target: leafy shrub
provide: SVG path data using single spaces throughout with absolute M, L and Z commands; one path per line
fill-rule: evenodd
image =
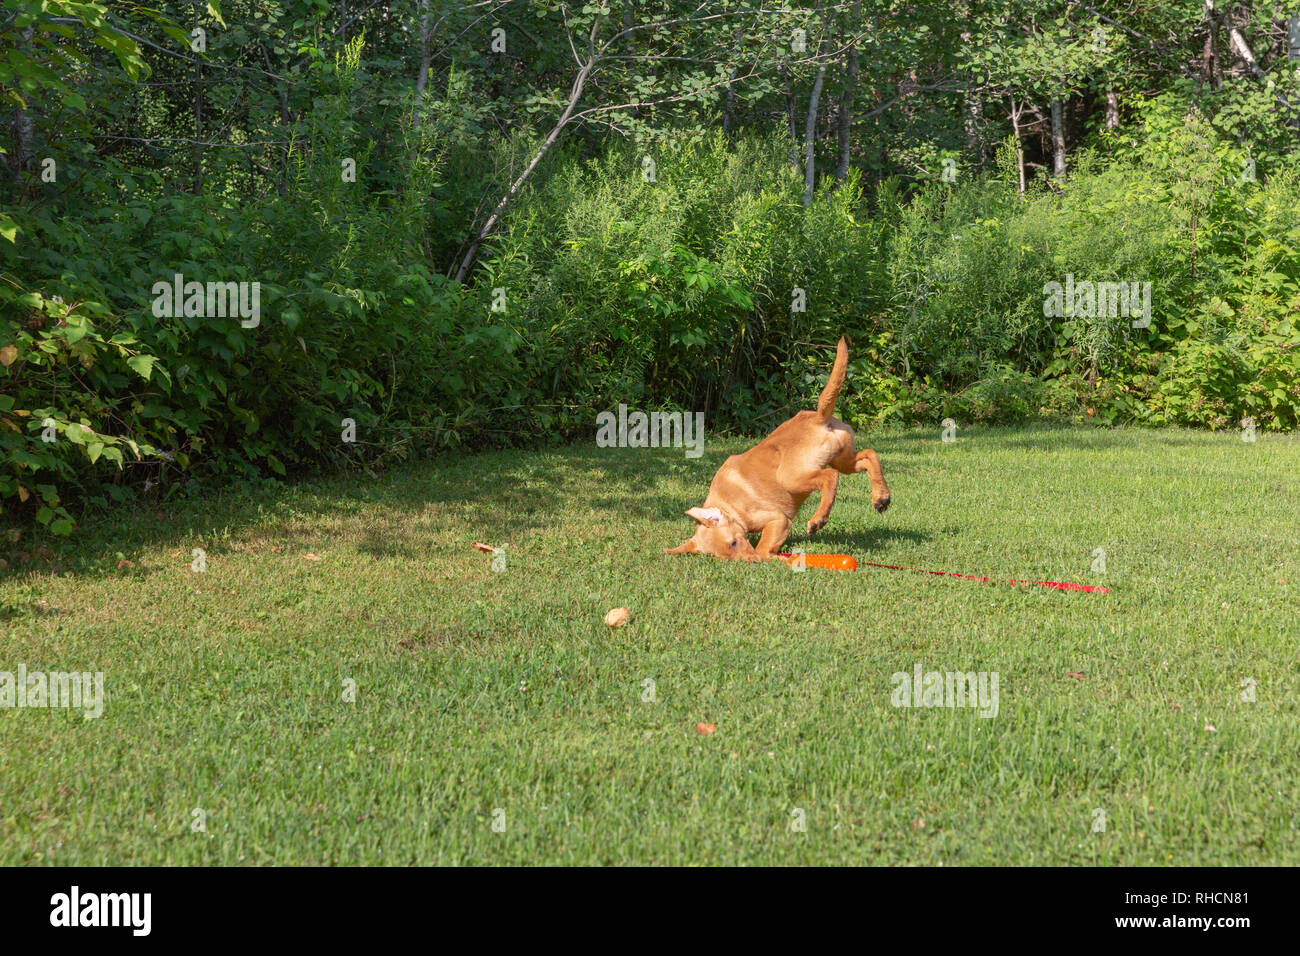
M 315 64 L 316 106 L 299 121 L 285 195 L 217 205 L 103 160 L 69 201 L 86 207 L 70 218 L 54 203 L 10 213 L 19 241 L 0 243 L 0 502 L 61 534 L 73 529 L 73 497 L 101 504 L 147 490 L 176 495 L 195 483 L 236 482 L 351 465 L 371 468 L 425 449 L 544 442 L 591 434 L 597 413 L 618 405 L 707 411 L 710 430 L 761 432 L 817 398 L 841 334 L 852 340 L 850 373 L 837 412 L 854 426 L 1016 422 L 1038 415 L 1081 421 L 1233 427 L 1248 415 L 1262 428 L 1296 428 L 1300 415 L 1300 170 L 1276 156 L 1267 179 L 1242 181 L 1242 149 L 1208 123 L 1159 99 L 1137 107 L 1143 126 L 1105 163 L 1084 152 L 1061 193 L 1038 186 L 1022 197 L 1004 174 L 925 184 L 909 195 L 892 179 L 867 190 L 855 172 L 802 206 L 802 181 L 781 138 L 617 148 L 586 157 L 558 148 L 515 206 L 468 288 L 431 268 L 426 250 L 453 244 L 429 233 L 453 220 L 439 170 L 447 155 L 444 107 L 433 101 L 409 112 L 400 143 L 366 141 L 353 106 L 365 82 L 355 48 L 335 64 Z M 154 316 L 148 290 L 179 272 L 187 278 L 261 282 L 263 322 L 246 329 L 237 317 Z M 1045 284 L 1067 278 L 1152 283 L 1151 326 L 1135 329 L 1129 315 L 1045 315 Z M 374 150 L 384 150 L 381 188 L 366 190 L 340 179 L 336 157 L 355 154 L 363 167 Z M 499 146 L 512 157 L 528 150 L 517 136 Z M 355 421 L 357 442 L 340 441 L 345 419 Z M 136 198 L 110 202 L 125 182 Z
M 346 104 L 358 79 L 359 44 L 337 63 L 320 65 L 318 107 L 303 119 L 294 155 L 296 172 L 283 197 L 211 208 L 212 199 L 175 192 L 164 196 L 161 181 L 139 181 L 107 159 L 68 201 L 86 204 L 76 218 L 61 216 L 57 206 L 15 211 L 16 242 L 0 242 L 0 451 L 0 502 L 64 535 L 74 526 L 65 499 L 71 494 L 105 504 L 139 492 L 180 493 L 195 481 L 228 483 L 354 462 L 372 466 L 422 447 L 471 443 L 490 417 L 491 401 L 512 398 L 511 333 L 483 326 L 465 307 L 462 288 L 410 257 L 421 242 L 435 162 L 420 142 L 407 143 L 397 199 L 374 196 L 341 180 L 336 160 L 352 132 Z M 177 273 L 186 280 L 258 283 L 262 321 L 246 325 L 239 315 L 156 314 L 154 283 L 169 284 Z M 436 115 L 412 133 L 428 141 L 438 137 Z M 356 422 L 356 442 L 341 441 L 345 418 Z M 115 202 L 121 182 L 139 195 Z

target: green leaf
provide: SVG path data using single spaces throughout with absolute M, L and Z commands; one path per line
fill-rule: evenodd
M 157 360 L 155 356 L 145 355 L 137 355 L 127 358 L 127 365 L 139 374 L 147 381 L 150 379 L 151 372 Z

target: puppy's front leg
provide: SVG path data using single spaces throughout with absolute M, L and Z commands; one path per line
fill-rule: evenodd
M 836 497 L 839 475 L 837 471 L 831 468 L 826 468 L 812 474 L 807 481 L 807 489 L 810 494 L 812 490 L 820 491 L 820 499 L 818 507 L 812 518 L 808 522 L 806 527 L 808 535 L 813 535 L 825 525 L 828 519 Z
M 756 547 L 757 555 L 763 560 L 772 560 L 788 537 L 791 529 L 791 522 L 783 517 L 770 522 L 764 526 L 759 542 Z

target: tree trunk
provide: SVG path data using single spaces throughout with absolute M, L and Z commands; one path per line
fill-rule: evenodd
M 1261 81 L 1265 81 L 1267 77 L 1266 73 L 1259 65 L 1240 31 L 1229 20 L 1228 27 L 1230 46 L 1246 64 L 1256 78 Z
M 1013 96 L 1011 102 L 1010 117 L 1014 134 L 1017 162 L 1019 192 L 1022 196 L 1026 191 L 1025 161 L 1023 144 L 1020 131 L 1019 122 L 1023 107 L 1018 109 Z
M 848 173 L 851 162 L 852 130 L 854 119 L 854 108 L 859 70 L 859 64 L 855 38 L 850 43 L 847 53 L 846 78 L 839 104 L 838 123 L 838 160 L 835 173 L 837 182 L 843 183 Z M 860 0 L 856 0 L 852 7 L 849 25 L 850 35 L 854 34 L 860 19 Z
M 803 144 L 804 152 L 804 170 L 805 188 L 802 200 L 803 207 L 811 206 L 816 177 L 815 160 L 816 119 L 821 95 L 824 85 L 826 69 L 825 61 L 821 59 L 810 97 L 805 123 Z M 824 32 L 817 47 L 819 61 L 825 50 L 825 37 Z M 822 3 L 818 0 L 815 7 L 819 17 L 822 12 Z
M 583 66 L 575 80 L 566 106 L 559 119 L 527 166 L 512 184 L 477 233 L 460 265 L 455 277 L 456 281 L 463 283 L 470 272 L 482 244 L 490 234 L 503 213 L 552 146 L 570 120 L 582 95 L 586 83 L 596 62 L 593 58 Z
M 964 123 L 968 149 L 976 159 L 982 161 L 983 151 L 980 136 L 980 130 L 983 120 L 983 105 L 978 92 L 967 93 L 966 116 Z
M 293 119 L 289 104 L 287 85 L 277 80 L 276 84 L 279 102 L 279 112 L 285 136 L 291 138 L 292 132 Z M 281 167 L 277 189 L 282 197 L 287 196 L 288 163 L 280 163 Z M 266 46 L 261 46 L 268 73 L 273 73 L 274 71 Z
M 195 195 L 201 195 L 203 186 L 203 148 L 201 144 L 203 139 L 203 99 L 202 66 L 199 58 L 195 57 L 194 73 L 195 77 L 194 110 L 194 137 L 195 141 L 193 157 L 194 168 L 192 190 Z M 198 4 L 194 6 L 193 25 L 198 28 Z
M 1207 33 L 1202 52 L 1202 78 L 1213 90 L 1219 87 L 1217 56 L 1217 21 L 1212 0 L 1204 0 L 1204 12 L 1207 25 Z
M 1288 23 L 1288 60 L 1294 62 L 1300 60 L 1300 13 L 1293 13 L 1290 17 Z M 1293 126 L 1300 132 L 1300 112 L 1292 117 Z
M 1066 173 L 1066 149 L 1065 126 L 1063 102 L 1060 98 L 1051 100 L 1051 136 L 1053 151 L 1053 174 L 1058 180 L 1062 180 Z
M 1232 20 L 1229 13 L 1224 20 L 1228 27 L 1229 41 L 1229 46 L 1244 62 L 1258 81 L 1265 83 L 1270 82 L 1267 73 L 1259 65 L 1244 37 Z M 1295 108 L 1288 97 L 1279 87 L 1274 90 L 1275 97 L 1285 111 L 1290 115 Z M 1212 9 L 1210 0 L 1206 0 L 1207 8 Z M 1296 121 L 1292 118 L 1291 123 L 1294 129 Z
M 968 89 L 965 95 L 966 115 L 963 123 L 968 150 L 976 162 L 982 166 L 984 155 L 981 133 L 983 122 L 983 101 L 977 78 L 968 72 L 965 78 Z M 971 15 L 970 2 L 961 3 L 960 12 L 963 19 L 968 21 Z M 973 40 L 973 35 L 969 30 L 960 35 L 963 47 L 969 47 Z
M 802 204 L 805 208 L 811 204 L 815 185 L 815 150 L 816 116 L 825 77 L 826 69 L 824 63 L 818 71 L 810 98 L 810 102 L 805 125 L 804 148 L 804 167 L 805 187 Z
M 799 165 L 799 143 L 793 91 L 793 78 L 786 78 L 785 93 L 786 112 L 791 143 L 791 150 L 790 157 L 792 165 L 797 169 Z M 785 68 L 781 67 L 781 72 L 785 74 Z
M 1216 65 L 1216 41 L 1217 21 L 1215 13 L 1213 0 L 1203 0 L 1203 12 L 1207 27 L 1207 33 L 1202 50 L 1202 79 L 1213 88 L 1218 88 L 1215 81 Z
M 17 108 L 15 112 L 15 151 L 11 167 L 12 178 L 16 183 L 29 172 L 33 163 L 34 122 L 29 108 Z M 21 32 L 25 48 L 30 49 L 34 34 L 34 28 L 29 26 Z
M 1108 91 L 1106 96 L 1105 124 L 1107 129 L 1116 129 L 1119 125 L 1119 107 L 1118 94 L 1113 91 Z
M 277 92 L 279 114 L 282 124 L 287 127 L 292 125 L 292 116 L 289 105 L 287 85 L 277 80 L 273 82 Z M 265 45 L 261 46 L 268 73 L 275 72 Z
M 429 0 L 420 0 L 420 59 L 416 83 L 416 93 L 422 96 L 427 86 L 431 55 L 430 32 L 430 9 Z

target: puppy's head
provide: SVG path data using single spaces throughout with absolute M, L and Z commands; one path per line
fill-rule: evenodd
M 746 536 L 746 529 L 738 522 L 715 507 L 710 508 L 694 507 L 685 512 L 697 521 L 695 533 L 676 548 L 666 549 L 666 553 L 678 554 L 687 553 L 707 554 L 727 560 L 737 559 L 758 560 L 757 552 Z

